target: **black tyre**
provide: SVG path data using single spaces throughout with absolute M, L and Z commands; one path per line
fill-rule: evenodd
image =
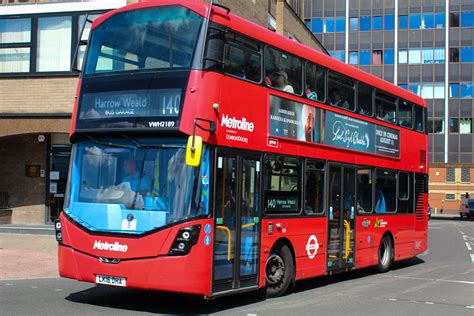
M 265 270 L 266 268 L 266 297 L 277 297 L 283 294 L 288 288 L 294 276 L 294 267 L 292 255 L 290 249 L 284 244 L 278 244 L 272 250 L 267 260 Z
M 378 271 L 382 273 L 387 271 L 390 270 L 393 260 L 393 244 L 391 238 L 387 235 L 385 235 L 382 239 L 379 246 L 378 253 L 378 268 L 377 266 Z

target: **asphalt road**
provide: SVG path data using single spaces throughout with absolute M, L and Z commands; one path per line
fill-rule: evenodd
M 183 295 L 131 289 L 113 288 L 57 278 L 4 281 L 0 281 L 0 315 L 122 315 L 160 313 L 167 314 L 189 314 L 256 315 L 417 315 L 474 315 L 474 222 L 450 220 L 432 220 L 429 224 L 429 250 L 414 259 L 395 264 L 392 271 L 382 274 L 375 273 L 373 269 L 365 269 L 335 276 L 318 278 L 298 282 L 295 290 L 286 296 L 274 299 L 262 300 L 256 299 L 250 293 L 220 298 L 213 301 L 206 301 Z

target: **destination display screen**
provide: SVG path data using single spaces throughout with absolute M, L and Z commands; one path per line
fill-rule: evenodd
M 294 139 L 302 141 L 318 143 L 343 148 L 377 154 L 392 157 L 399 157 L 400 140 L 398 130 L 375 124 L 330 111 L 328 111 L 304 104 L 275 96 L 271 96 L 270 101 L 270 135 Z

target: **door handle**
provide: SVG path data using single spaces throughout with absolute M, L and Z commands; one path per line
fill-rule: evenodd
M 228 249 L 227 260 L 230 261 L 231 251 L 231 232 L 229 228 L 225 226 L 219 225 L 217 225 L 216 228 L 219 229 L 223 230 L 227 233 L 228 239 Z

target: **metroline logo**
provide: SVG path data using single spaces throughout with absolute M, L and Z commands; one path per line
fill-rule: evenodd
M 246 118 L 244 117 L 240 120 L 235 117 L 230 118 L 228 115 L 224 114 L 222 116 L 221 122 L 221 126 L 225 126 L 225 127 L 244 131 L 253 132 L 254 128 L 254 123 L 252 122 L 248 122 Z
M 127 252 L 128 248 L 128 246 L 127 245 L 123 245 L 118 242 L 113 243 L 103 242 L 99 241 L 101 240 L 95 240 L 93 248 L 94 249 L 104 250 L 113 251 Z

